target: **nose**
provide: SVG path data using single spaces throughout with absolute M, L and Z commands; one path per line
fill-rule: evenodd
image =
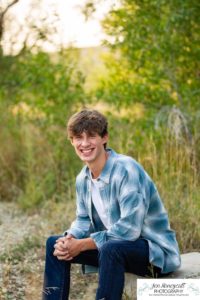
M 81 142 L 82 146 L 88 146 L 90 144 L 90 140 L 88 136 L 84 136 Z

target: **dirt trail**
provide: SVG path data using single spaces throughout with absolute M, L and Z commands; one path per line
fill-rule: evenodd
M 31 215 L 26 214 L 21 211 L 16 204 L 12 203 L 1 202 L 0 205 L 0 300 L 40 300 L 41 296 L 43 276 L 45 251 L 45 241 L 48 235 L 55 234 L 62 231 L 63 224 L 66 220 L 67 216 L 63 215 L 63 207 L 59 207 L 56 203 L 56 210 L 53 206 L 50 211 L 44 210 Z M 85 276 L 81 275 L 80 266 L 74 265 L 72 268 L 72 274 L 70 300 L 90 300 L 94 299 L 94 291 L 90 298 L 88 298 L 88 291 L 93 286 L 97 279 L 96 275 Z M 70 219 L 71 209 L 70 204 L 68 204 L 67 209 L 68 219 Z M 64 206 L 66 212 L 66 204 Z
M 11 250 L 11 248 L 22 242 L 25 237 L 34 234 L 38 228 L 44 228 L 46 224 L 41 220 L 39 215 L 37 214 L 30 216 L 23 214 L 15 204 L 11 203 L 1 202 L 0 205 L 0 255 L 7 252 Z

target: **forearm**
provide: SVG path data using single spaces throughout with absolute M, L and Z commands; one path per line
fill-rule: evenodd
M 92 250 L 97 249 L 97 247 L 93 239 L 91 238 L 87 238 L 83 239 L 79 240 L 79 241 L 81 245 L 81 251 Z

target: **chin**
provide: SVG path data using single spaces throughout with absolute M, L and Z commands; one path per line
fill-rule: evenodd
M 94 161 L 94 158 L 90 157 L 91 158 L 87 157 L 89 158 L 81 158 L 82 161 L 86 163 L 88 163 Z

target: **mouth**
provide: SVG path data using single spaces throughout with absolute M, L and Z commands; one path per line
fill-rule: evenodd
M 94 149 L 95 148 L 90 148 L 88 149 L 80 149 L 80 152 L 84 155 L 90 155 Z

